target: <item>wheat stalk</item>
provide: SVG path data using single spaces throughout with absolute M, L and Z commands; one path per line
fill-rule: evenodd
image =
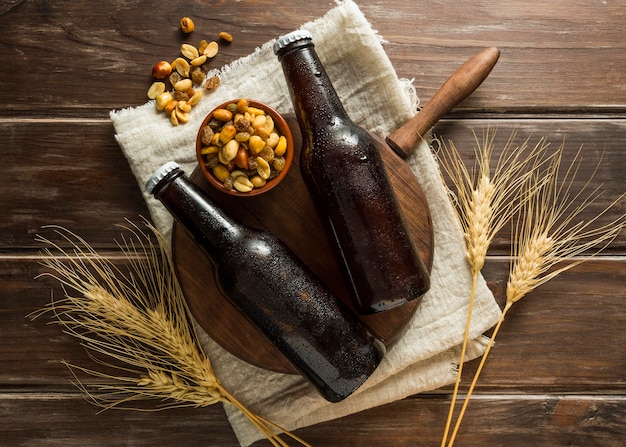
M 440 156 L 441 165 L 451 180 L 456 191 L 455 210 L 463 229 L 466 246 L 466 257 L 471 269 L 472 281 L 466 324 L 453 394 L 441 443 L 443 447 L 447 439 L 459 390 L 471 324 L 478 276 L 483 267 L 489 246 L 495 236 L 522 204 L 516 197 L 520 187 L 534 169 L 541 165 L 540 156 L 548 146 L 543 139 L 534 147 L 529 149 L 527 140 L 520 146 L 514 146 L 515 133 L 508 139 L 494 169 L 490 168 L 495 146 L 495 131 L 486 130 L 480 142 L 475 133 L 475 162 L 471 173 L 466 167 L 453 142 L 440 142 L 441 151 Z
M 247 417 L 275 447 L 288 445 L 277 433 L 282 432 L 302 445 L 309 445 L 298 437 L 249 410 L 222 386 L 200 345 L 174 269 L 167 242 L 162 234 L 146 222 L 149 232 L 144 232 L 136 226 L 126 227 L 132 237 L 123 239 L 119 246 L 129 266 L 127 271 L 122 271 L 107 258 L 99 254 L 83 239 L 71 232 L 60 227 L 53 227 L 55 233 L 71 245 L 71 250 L 62 249 L 61 245 L 42 237 L 37 240 L 51 246 L 44 249 L 45 259 L 42 264 L 51 270 L 41 276 L 51 276 L 62 284 L 64 299 L 53 301 L 41 311 L 32 314 L 33 318 L 51 311 L 65 331 L 78 339 L 87 350 L 94 361 L 114 373 L 65 363 L 73 374 L 77 386 L 91 402 L 104 410 L 116 408 L 133 409 L 132 402 L 154 398 L 161 402 L 154 410 L 185 406 L 204 407 L 219 403 L 233 405 Z M 88 374 L 104 381 L 91 392 L 78 378 L 78 373 Z
M 546 173 L 540 173 L 538 169 L 533 171 L 529 181 L 524 186 L 521 193 L 526 199 L 518 219 L 513 241 L 513 260 L 506 289 L 506 303 L 473 378 L 448 443 L 448 447 L 452 447 L 476 384 L 506 315 L 513 305 L 539 286 L 565 271 L 598 254 L 619 235 L 626 225 L 626 214 L 604 224 L 598 224 L 599 219 L 625 196 L 620 196 L 594 217 L 586 221 L 580 220 L 580 214 L 600 197 L 600 186 L 592 191 L 587 190 L 600 164 L 600 161 L 588 180 L 580 190 L 574 192 L 574 181 L 582 162 L 582 148 L 579 149 L 564 175 L 560 176 L 560 169 L 564 148 L 562 144 L 552 158 Z M 575 258 L 584 253 L 584 258 Z

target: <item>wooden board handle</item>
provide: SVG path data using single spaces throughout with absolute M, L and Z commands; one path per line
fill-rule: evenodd
M 448 79 L 419 113 L 387 137 L 386 141 L 397 154 L 404 158 L 408 157 L 424 134 L 433 127 L 436 122 L 448 113 L 472 93 L 487 77 L 499 59 L 500 53 L 499 48 L 491 47 L 483 50 L 462 64 Z

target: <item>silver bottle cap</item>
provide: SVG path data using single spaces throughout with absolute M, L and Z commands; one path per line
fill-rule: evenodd
M 274 54 L 278 54 L 283 48 L 292 43 L 298 41 L 307 39 L 312 41 L 312 37 L 311 33 L 305 30 L 296 30 L 281 37 L 276 41 L 273 48 Z
M 179 165 L 173 161 L 169 161 L 156 170 L 154 173 L 146 183 L 145 187 L 148 193 L 152 194 L 153 191 L 157 184 L 170 173 L 175 170 L 179 169 Z

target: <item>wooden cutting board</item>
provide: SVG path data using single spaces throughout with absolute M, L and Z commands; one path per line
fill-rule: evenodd
M 258 196 L 242 198 L 229 196 L 213 188 L 204 178 L 198 167 L 190 176 L 220 207 L 236 220 L 249 226 L 269 231 L 282 239 L 301 260 L 330 287 L 337 296 L 350 306 L 348 292 L 312 201 L 300 173 L 299 164 L 301 137 L 297 123 L 293 118 L 288 118 L 293 135 L 296 151 L 293 164 L 285 179 L 270 192 Z M 195 243 L 182 226 L 175 224 L 173 230 L 173 257 L 179 280 L 192 313 L 202 328 L 221 346 L 232 354 L 249 363 L 268 370 L 285 373 L 297 373 L 282 355 L 221 293 L 215 281 L 213 263 Z M 415 176 L 407 164 L 389 148 L 381 154 L 413 239 L 429 271 L 432 266 L 434 245 L 431 218 L 424 194 Z M 378 314 L 359 317 L 387 346 L 395 340 L 415 312 L 419 300 Z

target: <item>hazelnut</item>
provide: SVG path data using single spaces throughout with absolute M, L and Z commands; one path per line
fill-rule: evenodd
M 187 34 L 192 32 L 193 31 L 195 27 L 194 23 L 191 18 L 187 17 L 184 17 L 180 19 L 180 28 L 182 32 Z
M 160 61 L 155 64 L 152 69 L 152 76 L 157 79 L 164 79 L 169 76 L 172 71 L 172 68 L 170 63 L 166 61 Z

